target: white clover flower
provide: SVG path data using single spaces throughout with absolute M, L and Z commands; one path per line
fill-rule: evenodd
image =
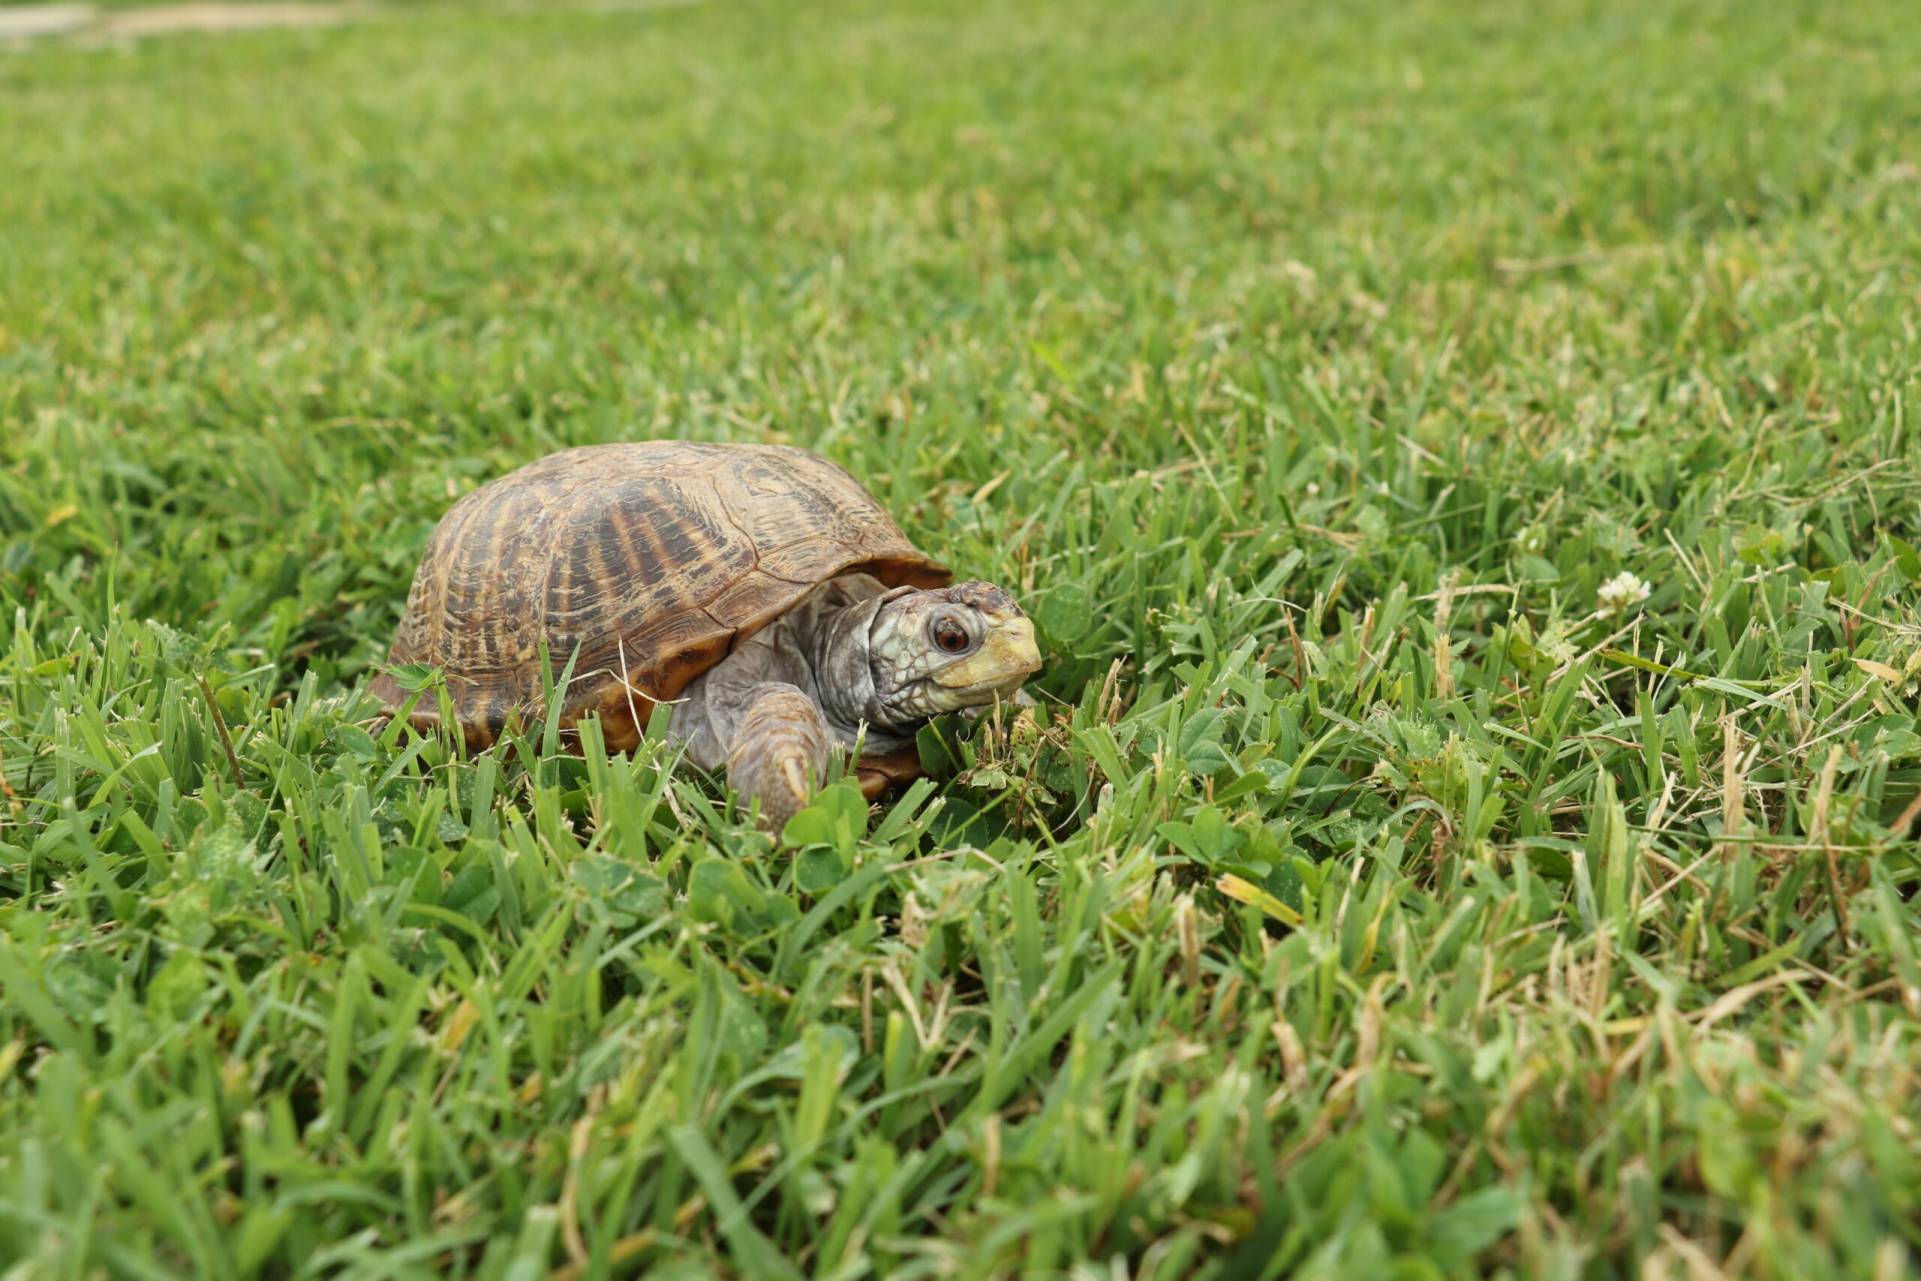
M 1632 573 L 1624 571 L 1600 586 L 1597 595 L 1599 608 L 1603 613 L 1624 614 L 1648 598 L 1651 590 L 1648 584 Z

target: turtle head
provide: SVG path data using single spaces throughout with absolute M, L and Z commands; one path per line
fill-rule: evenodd
M 984 582 L 966 582 L 937 590 L 899 589 L 888 594 L 869 628 L 869 654 L 879 715 L 872 718 L 883 725 L 898 726 L 944 713 L 987 704 L 1012 693 L 1042 665 L 1032 624 L 1006 591 Z

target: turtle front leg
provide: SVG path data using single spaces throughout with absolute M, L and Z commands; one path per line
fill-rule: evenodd
M 769 682 L 753 687 L 744 712 L 737 721 L 727 761 L 728 784 L 749 807 L 758 801 L 761 825 L 778 834 L 792 816 L 809 803 L 816 787 L 825 779 L 831 755 L 831 738 L 819 707 L 793 684 Z

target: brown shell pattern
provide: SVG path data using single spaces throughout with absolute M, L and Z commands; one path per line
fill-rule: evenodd
M 584 447 L 553 454 L 485 485 L 454 504 L 435 529 L 413 583 L 389 661 L 442 668 L 469 747 L 490 745 L 513 716 L 530 725 L 544 716 L 539 654 L 544 640 L 555 682 L 577 651 L 561 717 L 565 727 L 597 711 L 609 749 L 622 750 L 638 742 L 654 702 L 672 699 L 742 640 L 789 609 L 814 586 L 844 572 L 868 572 L 890 585 L 943 586 L 952 574 L 915 548 L 880 504 L 846 470 L 796 448 L 661 441 Z M 409 695 L 383 673 L 369 687 L 385 705 L 398 709 Z M 438 721 L 436 709 L 423 705 L 411 717 L 423 730 Z

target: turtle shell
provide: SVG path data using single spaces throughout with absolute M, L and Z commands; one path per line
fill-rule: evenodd
M 952 573 L 916 549 L 874 497 L 841 467 L 797 448 L 660 441 L 575 448 L 543 458 L 481 487 L 456 503 L 439 522 L 423 554 L 389 660 L 441 668 L 467 743 L 476 749 L 492 743 L 513 716 L 532 724 L 544 715 L 540 653 L 544 642 L 556 689 L 570 658 L 574 663 L 560 719 L 563 727 L 598 712 L 608 748 L 621 751 L 638 743 L 654 703 L 672 699 L 743 640 L 784 613 L 822 582 L 844 573 L 868 572 L 889 586 L 943 587 Z M 369 686 L 376 697 L 397 711 L 410 695 L 384 672 Z M 439 722 L 438 712 L 423 698 L 410 717 L 423 730 Z

